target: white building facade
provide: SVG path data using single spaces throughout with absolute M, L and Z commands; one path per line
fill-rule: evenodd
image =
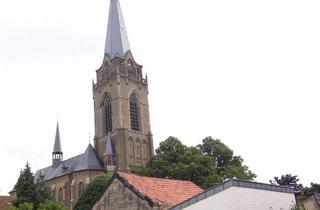
M 296 202 L 294 192 L 292 188 L 267 184 L 238 180 L 233 180 L 226 181 L 222 184 L 208 190 L 170 209 L 173 210 L 183 209 L 187 210 L 291 210 Z

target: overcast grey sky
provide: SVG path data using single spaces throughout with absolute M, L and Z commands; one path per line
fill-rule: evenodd
M 320 27 L 320 1 L 316 0 L 241 0 L 229 0 L 223 1 L 207 0 L 120 0 L 133 55 L 136 61 L 144 66 L 144 73 L 148 73 L 150 93 L 149 97 L 152 128 L 156 148 L 160 142 L 170 135 L 175 136 L 188 145 L 197 145 L 206 136 L 217 137 L 234 150 L 235 154 L 243 157 L 246 165 L 258 175 L 257 181 L 266 182 L 274 176 L 289 173 L 297 174 L 303 183 L 320 182 L 318 165 L 319 153 L 320 100 L 319 96 L 320 84 Z M 102 62 L 108 14 L 109 0 L 58 0 L 54 1 L 38 0 L 1 0 L 0 5 L 0 136 L 0 162 L 1 166 L 0 181 L 0 194 L 6 194 L 13 188 L 20 171 L 29 160 L 33 171 L 51 164 L 51 159 L 57 114 L 59 119 L 63 150 L 65 159 L 83 152 L 93 135 L 93 106 L 91 86 L 96 70 Z

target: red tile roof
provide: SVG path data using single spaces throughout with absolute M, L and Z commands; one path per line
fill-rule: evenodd
M 182 202 L 204 191 L 201 188 L 189 181 L 176 180 L 161 178 L 157 178 L 141 176 L 136 175 L 122 172 L 118 172 L 118 174 L 141 193 L 148 197 L 153 201 L 162 205 L 168 205 L 172 206 Z
M 4 210 L 8 209 L 11 204 L 12 201 L 11 200 L 10 196 L 0 196 L 0 210 Z

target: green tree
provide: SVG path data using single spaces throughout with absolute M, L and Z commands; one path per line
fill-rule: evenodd
M 44 182 L 40 182 L 36 184 L 35 185 L 35 194 L 36 198 L 35 198 L 34 202 L 33 202 L 36 207 L 41 203 L 46 203 L 48 201 L 53 200 L 52 196 L 51 195 L 51 191 L 47 184 Z
M 10 207 L 9 210 L 33 210 L 33 204 L 31 203 L 25 202 L 20 204 L 19 203 L 18 207 L 14 206 Z
M 320 185 L 315 183 L 311 183 L 310 185 L 312 186 L 308 187 L 304 187 L 299 193 L 296 193 L 296 195 L 297 201 L 301 201 L 307 198 L 308 198 L 316 193 L 320 193 Z
M 304 208 L 304 206 L 297 204 L 295 205 L 290 209 L 293 210 L 308 210 Z
M 304 188 L 303 185 L 298 183 L 299 181 L 297 175 L 285 174 L 286 175 L 281 175 L 281 177 L 274 177 L 274 181 L 272 180 L 270 180 L 270 183 L 275 183 L 282 186 L 286 186 L 294 188 L 296 194 L 300 193 L 303 189 Z
M 311 185 L 311 186 L 305 189 L 305 194 L 310 195 L 316 193 L 320 193 L 320 184 L 314 183 L 309 184 Z
M 141 175 L 174 179 L 178 179 L 189 180 L 202 187 L 207 187 L 222 181 L 220 177 L 217 175 L 215 165 L 212 159 L 203 155 L 197 148 L 193 147 L 188 147 L 182 144 L 180 140 L 174 137 L 168 137 L 165 141 L 161 142 L 159 147 L 156 151 L 156 155 L 143 167 L 137 172 Z
M 230 178 L 236 178 L 246 180 L 252 180 L 257 176 L 251 171 L 250 171 L 246 165 L 243 165 L 243 159 L 239 156 L 235 156 L 232 150 L 226 145 L 219 140 L 211 137 L 207 137 L 202 140 L 202 144 L 199 144 L 197 147 L 204 155 L 212 158 L 215 163 L 216 169 L 218 174 L 221 178 L 223 180 Z
M 74 210 L 81 210 L 90 209 L 94 203 L 97 196 L 103 192 L 108 181 L 111 177 L 105 174 L 98 176 L 87 186 L 85 190 L 80 196 L 74 207 Z
M 39 206 L 38 208 L 34 208 L 33 204 L 25 202 L 26 203 L 21 203 L 18 207 L 12 206 L 14 207 L 9 208 L 9 210 L 31 210 L 35 209 L 40 210 L 67 210 L 67 209 L 62 203 L 50 200 L 46 200 L 44 203 L 39 204 Z
M 14 206 L 21 208 L 28 208 L 22 205 L 26 204 L 32 204 L 33 208 L 36 210 L 39 204 L 52 199 L 50 190 L 44 182 L 42 182 L 35 184 L 34 181 L 34 177 L 28 162 L 23 170 L 21 170 L 20 175 L 15 186 L 16 194 L 16 200 L 13 202 Z
M 37 210 L 67 210 L 67 208 L 62 203 L 50 200 L 49 200 L 45 201 L 46 202 L 40 204 Z
M 15 186 L 16 194 L 17 196 L 15 201 L 14 204 L 17 207 L 24 203 L 33 203 L 36 199 L 36 188 L 34 182 L 34 177 L 31 171 L 31 169 L 28 163 L 27 163 L 25 167 L 20 173 L 20 175 L 17 182 Z

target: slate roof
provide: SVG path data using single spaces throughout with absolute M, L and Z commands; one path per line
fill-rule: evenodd
M 175 180 L 170 179 L 149 177 L 136 175 L 128 173 L 118 172 L 118 175 L 124 179 L 128 184 L 140 193 L 149 198 L 152 202 L 161 205 L 168 206 L 172 206 L 184 201 L 204 191 L 201 188 L 189 181 Z
M 241 180 L 235 179 L 231 179 L 226 181 L 203 192 L 189 199 L 182 202 L 175 206 L 168 209 L 169 210 L 178 210 L 183 209 L 191 205 L 207 198 L 208 197 L 212 196 L 215 194 L 225 190 L 233 186 L 236 187 L 250 188 L 255 189 L 271 191 L 286 193 L 294 194 L 294 189 L 289 187 L 276 185 L 260 183 L 256 182 Z
M 103 170 L 103 166 L 99 158 L 91 144 L 89 144 L 84 153 L 66 160 L 62 161 L 58 167 L 54 168 L 51 166 L 38 170 L 35 174 L 34 179 L 35 177 L 35 182 L 51 180 L 52 179 L 72 173 L 73 172 L 87 170 Z
M 122 13 L 119 0 L 110 0 L 110 5 L 108 22 L 107 33 L 106 41 L 105 46 L 105 54 L 107 54 L 112 58 L 110 59 L 117 57 L 123 58 L 124 56 L 130 49 L 128 38 L 126 30 Z
M 62 152 L 61 143 L 60 137 L 59 126 L 58 122 L 57 121 L 56 129 L 56 133 L 55 140 L 54 144 L 53 153 L 58 153 Z
M 0 210 L 7 210 L 11 204 L 12 200 L 10 197 L 11 196 L 0 196 Z
M 111 138 L 111 134 L 109 133 L 107 138 L 106 149 L 104 155 L 108 156 L 112 156 L 115 155 L 114 150 L 112 144 Z

